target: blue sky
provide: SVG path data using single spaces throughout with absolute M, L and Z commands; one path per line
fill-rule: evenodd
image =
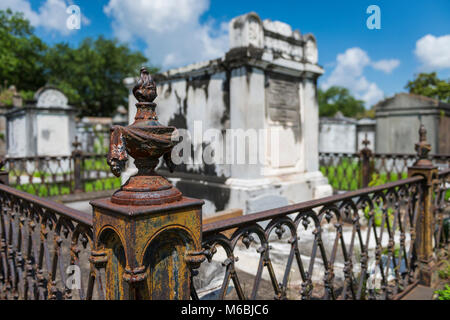
M 420 71 L 437 71 L 440 77 L 450 78 L 450 0 L 437 1 L 366 1 L 362 0 L 356 1 L 265 1 L 247 0 L 243 1 L 195 0 L 45 0 L 1 0 L 0 8 L 9 7 L 24 13 L 36 28 L 36 32 L 45 42 L 52 43 L 63 41 L 75 45 L 85 37 L 103 35 L 109 38 L 115 37 L 147 55 L 152 62 L 165 69 L 221 56 L 228 48 L 227 24 L 233 17 L 252 11 L 256 12 L 262 19 L 278 20 L 286 23 L 303 33 L 312 33 L 317 37 L 319 53 L 319 64 L 325 68 L 325 73 L 318 82 L 322 88 L 338 84 L 348 87 L 357 97 L 365 100 L 367 107 L 381 98 L 404 90 L 405 83 Z M 80 30 L 69 31 L 64 25 L 68 15 L 63 9 L 70 4 L 79 5 L 83 18 Z M 381 30 L 370 30 L 366 27 L 367 7 L 373 3 L 381 8 Z

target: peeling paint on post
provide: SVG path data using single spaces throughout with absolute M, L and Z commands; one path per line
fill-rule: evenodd
M 408 176 L 411 177 L 419 175 L 425 177 L 421 202 L 422 204 L 419 209 L 419 221 L 417 231 L 417 254 L 419 263 L 420 283 L 427 286 L 433 286 L 436 280 L 436 261 L 433 252 L 433 246 L 434 222 L 432 206 L 433 187 L 436 182 L 438 171 L 437 167 L 428 159 L 428 154 L 431 150 L 431 146 L 427 141 L 426 135 L 427 131 L 422 123 L 419 130 L 419 141 L 415 146 L 418 158 L 414 165 L 408 168 Z
M 95 249 L 90 260 L 96 269 L 104 268 L 106 275 L 106 299 L 189 299 L 191 294 L 192 270 L 197 268 L 204 259 L 201 244 L 202 210 L 203 201 L 185 197 L 163 177 L 153 171 L 162 155 L 169 168 L 173 168 L 170 157 L 170 152 L 174 145 L 169 136 L 176 128 L 160 125 L 155 111 L 156 85 L 148 73 L 143 67 L 140 79 L 133 90 L 134 94 L 138 101 L 136 105 L 138 109 L 134 123 L 126 127 L 116 126 L 112 128 L 110 151 L 108 155 L 108 162 L 113 173 L 119 176 L 129 155 L 133 156 L 139 172 L 109 198 L 92 201 L 94 216 L 94 231 Z M 153 143 L 156 136 L 158 143 Z

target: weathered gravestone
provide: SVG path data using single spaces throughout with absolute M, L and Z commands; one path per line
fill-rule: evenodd
M 318 126 L 317 79 L 324 71 L 319 65 L 316 40 L 312 34 L 301 35 L 299 31 L 293 31 L 289 25 L 278 21 L 261 20 L 257 14 L 250 13 L 233 19 L 230 23 L 230 50 L 221 58 L 195 64 L 154 75 L 158 92 L 157 105 L 159 121 L 164 124 L 186 129 L 191 136 L 182 138 L 193 144 L 182 154 L 189 153 L 188 160 L 179 165 L 174 174 L 165 173 L 185 195 L 205 199 L 203 213 L 207 215 L 217 211 L 232 208 L 241 208 L 247 213 L 330 195 L 332 190 L 318 168 Z M 134 97 L 130 93 L 129 106 L 129 119 L 133 119 L 136 111 Z M 218 158 L 226 161 L 205 162 L 205 153 L 211 152 Z M 130 89 L 135 85 L 135 79 L 129 77 L 123 81 Z M 237 138 L 245 136 L 243 147 L 238 150 Z M 122 177 L 124 183 L 135 170 L 129 167 L 128 174 Z M 211 129 L 218 129 L 221 137 L 211 134 Z M 235 160 L 239 157 L 244 157 L 244 163 Z

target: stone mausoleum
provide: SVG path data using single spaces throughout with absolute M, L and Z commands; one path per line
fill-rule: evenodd
M 399 93 L 378 103 L 375 107 L 376 109 L 376 142 L 375 147 L 377 153 L 415 153 L 414 146 L 417 139 L 417 132 L 422 122 L 427 130 L 427 140 L 431 145 L 431 153 L 436 154 L 450 154 L 450 104 L 442 102 L 438 100 L 418 95 L 406 93 Z
M 365 148 L 363 142 L 367 139 L 369 148 L 373 149 L 375 145 L 375 133 L 376 121 L 373 119 L 365 118 L 357 120 L 353 118 L 345 117 L 339 110 L 334 117 L 321 117 L 319 125 L 319 152 L 328 153 L 355 153 Z
M 256 164 L 212 163 L 191 163 L 178 165 L 174 173 L 163 172 L 184 195 L 204 199 L 206 203 L 203 209 L 205 216 L 226 209 L 240 208 L 249 213 L 330 195 L 333 190 L 319 170 L 318 147 L 319 121 L 317 95 L 317 79 L 324 71 L 318 64 L 318 53 L 316 39 L 311 33 L 303 35 L 297 30 L 293 31 L 289 25 L 278 21 L 263 20 L 255 12 L 233 18 L 229 26 L 230 49 L 224 56 L 217 59 L 194 64 L 155 75 L 158 93 L 156 109 L 160 123 L 190 130 L 192 141 L 192 158 L 201 159 L 202 151 L 213 143 L 206 138 L 198 139 L 211 127 L 225 132 L 230 129 L 238 130 L 261 129 L 277 132 L 279 139 L 273 140 L 268 136 L 258 140 L 264 159 Z M 135 99 L 130 90 L 129 107 L 129 121 L 133 121 L 136 112 Z M 135 85 L 136 79 L 128 78 L 123 81 L 130 89 Z M 131 165 L 122 177 L 124 181 L 135 172 Z M 246 156 L 253 152 L 249 141 L 245 146 Z M 229 146 L 232 141 L 225 141 L 224 145 Z
M 72 107 L 68 105 L 68 99 L 61 91 L 53 87 L 46 86 L 40 89 L 36 92 L 33 101 L 27 101 L 22 107 L 16 107 L 5 114 L 7 121 L 7 156 L 12 157 L 53 156 L 66 156 L 71 154 L 71 144 L 74 140 L 76 130 L 75 123 L 75 111 Z

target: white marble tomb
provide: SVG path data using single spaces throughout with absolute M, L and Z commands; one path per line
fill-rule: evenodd
M 163 124 L 187 129 L 194 137 L 194 130 L 203 134 L 211 127 L 225 132 L 229 130 L 265 129 L 278 131 L 279 140 L 271 143 L 268 137 L 259 142 L 265 160 L 257 164 L 209 164 L 192 162 L 178 166 L 173 174 L 163 171 L 185 195 L 204 199 L 206 204 L 203 208 L 204 215 L 210 215 L 217 211 L 233 208 L 240 208 L 249 213 L 331 195 L 333 190 L 319 170 L 318 151 L 319 121 L 317 95 L 317 79 L 324 71 L 318 64 L 317 39 L 311 34 L 302 35 L 298 30 L 293 31 L 289 25 L 279 21 L 261 20 L 255 12 L 233 18 L 229 25 L 230 49 L 224 56 L 217 59 L 198 63 L 154 75 L 159 95 L 156 99 L 159 121 Z M 136 101 L 131 93 L 136 78 L 126 78 L 123 83 L 130 89 L 129 104 L 129 122 L 133 121 L 136 110 L 135 105 Z M 196 158 L 212 142 L 193 138 L 192 157 Z M 123 176 L 123 182 L 136 172 L 131 164 Z M 248 158 L 250 150 L 247 144 L 246 151 Z M 200 119 L 201 129 L 197 126 Z
M 15 108 L 6 114 L 7 122 L 7 153 L 9 157 L 53 156 L 70 155 L 75 133 L 75 110 L 69 106 L 67 97 L 60 91 L 53 87 L 43 87 L 37 91 L 34 97 L 34 101 L 29 101 L 22 107 Z

